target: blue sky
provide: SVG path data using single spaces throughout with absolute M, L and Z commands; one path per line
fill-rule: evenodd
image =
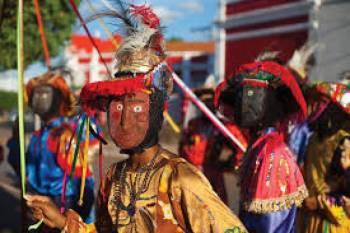
M 130 0 L 131 3 L 136 4 L 146 4 L 150 5 L 161 19 L 162 25 L 166 27 L 165 31 L 165 35 L 167 39 L 175 37 L 191 41 L 206 40 L 211 39 L 211 31 L 207 30 L 202 33 L 195 29 L 204 28 L 209 28 L 213 26 L 213 23 L 216 17 L 218 0 Z M 17 89 L 16 80 L 17 75 L 15 70 L 10 70 L 6 72 L 0 73 L 0 85 L 1 89 L 6 89 L 14 91 Z M 26 79 L 36 76 L 46 71 L 46 67 L 41 63 L 37 62 L 29 66 L 26 70 L 25 75 Z M 108 37 L 97 21 L 88 24 L 88 27 L 93 35 L 99 35 L 104 38 Z M 107 9 L 103 2 L 103 1 L 111 3 L 116 0 L 89 0 L 98 11 L 101 10 Z M 80 11 L 84 17 L 91 15 L 91 12 L 88 7 L 86 0 L 81 0 Z M 112 25 L 110 19 L 104 19 L 104 20 L 110 31 L 114 32 L 117 30 L 116 26 Z M 73 30 L 79 33 L 85 33 L 83 29 L 76 24 Z M 53 59 L 53 64 L 55 60 Z
M 162 25 L 166 27 L 165 34 L 166 38 L 179 37 L 188 40 L 206 40 L 210 39 L 210 31 L 200 33 L 198 30 L 192 30 L 194 29 L 212 27 L 215 18 L 217 13 L 217 8 L 218 0 L 142 0 L 131 0 L 131 3 L 136 4 L 149 4 L 161 18 Z M 94 34 L 99 31 L 102 38 L 106 36 L 104 32 L 97 21 L 88 24 L 89 28 Z M 89 15 L 91 11 L 89 9 L 86 0 L 83 0 L 81 4 L 80 9 L 84 16 Z M 101 10 L 107 9 L 102 0 L 90 0 L 96 9 Z M 110 20 L 105 19 L 106 24 L 112 32 L 116 30 L 115 26 L 109 24 Z M 113 4 L 114 0 L 103 0 Z M 83 29 L 77 30 L 83 33 Z

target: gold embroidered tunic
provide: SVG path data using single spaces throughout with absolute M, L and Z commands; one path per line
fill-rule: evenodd
M 201 172 L 185 160 L 163 149 L 161 149 L 154 166 L 152 170 L 149 174 L 149 180 L 146 172 L 138 173 L 134 171 L 126 170 L 125 175 L 125 185 L 120 185 L 120 174 L 122 170 L 122 163 L 116 164 L 111 167 L 108 172 L 103 187 L 105 194 L 105 199 L 102 194 L 98 196 L 97 211 L 97 218 L 95 224 L 91 225 L 84 224 L 74 211 L 68 211 L 65 232 L 71 233 L 81 232 L 85 233 L 102 232 L 110 233 L 115 232 L 127 233 L 138 232 L 151 233 L 155 232 L 160 233 L 170 232 L 221 233 L 240 233 L 247 232 L 241 222 L 219 198 Z M 121 206 L 128 207 L 131 201 L 130 195 L 134 189 L 136 193 L 145 180 L 148 180 L 145 191 L 140 194 L 135 203 L 134 208 L 121 208 Z M 118 196 L 118 190 L 121 190 L 120 200 L 122 204 L 118 204 L 115 197 Z

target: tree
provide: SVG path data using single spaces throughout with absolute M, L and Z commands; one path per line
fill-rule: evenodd
M 67 0 L 39 0 L 40 8 L 49 49 L 51 57 L 56 56 L 63 44 L 70 36 L 73 24 L 76 18 Z M 17 14 L 17 0 L 0 0 L 0 70 L 15 68 L 17 67 L 16 36 Z M 24 13 L 23 17 L 24 21 L 24 61 L 25 67 L 39 59 L 43 59 L 43 52 L 37 22 L 33 0 L 24 0 Z M 80 0 L 75 2 L 79 5 Z
M 1 98 L 0 105 L 0 110 L 6 110 L 8 111 L 13 109 L 16 108 L 17 104 L 17 94 L 16 92 L 12 92 L 4 91 L 0 90 L 0 100 Z

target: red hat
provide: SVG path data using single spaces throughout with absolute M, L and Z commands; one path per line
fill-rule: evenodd
M 112 12 L 111 14 L 121 21 L 125 26 L 126 35 L 122 43 L 118 49 L 113 64 L 113 78 L 109 80 L 86 84 L 82 90 L 80 96 L 80 103 L 83 109 L 87 114 L 91 115 L 97 110 L 105 112 L 109 98 L 139 91 L 144 91 L 151 94 L 154 88 L 163 92 L 164 96 L 169 95 L 172 89 L 172 70 L 165 61 L 165 42 L 161 29 L 159 19 L 149 6 L 140 5 L 142 6 L 129 5 L 127 10 L 121 7 L 120 12 Z
M 264 86 L 269 86 L 283 85 L 288 87 L 294 97 L 300 108 L 305 118 L 307 117 L 307 104 L 300 88 L 295 78 L 289 70 L 283 66 L 277 63 L 269 61 L 262 62 L 256 62 L 248 64 L 244 64 L 239 67 L 235 72 L 232 78 L 234 78 L 240 75 L 244 76 L 243 83 L 250 83 L 255 85 Z M 217 107 L 218 105 L 221 92 L 228 86 L 229 79 L 219 84 L 216 90 L 215 103 Z

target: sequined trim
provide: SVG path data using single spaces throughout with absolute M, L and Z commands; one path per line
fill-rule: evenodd
M 268 213 L 286 210 L 287 209 L 289 209 L 294 206 L 300 206 L 305 198 L 308 196 L 308 192 L 306 187 L 305 185 L 298 187 L 298 191 L 295 192 L 284 196 L 279 198 L 271 199 L 255 199 L 248 201 L 244 201 L 243 204 L 243 209 L 249 212 L 260 213 L 265 214 L 263 213 Z

